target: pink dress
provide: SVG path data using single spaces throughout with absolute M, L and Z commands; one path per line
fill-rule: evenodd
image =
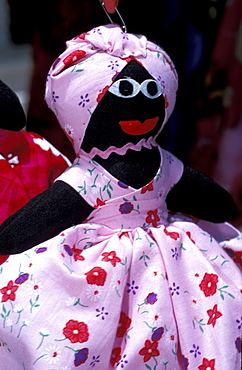
M 23 370 L 85 369 L 106 370 L 114 368 L 129 370 L 139 369 L 162 370 L 194 369 L 205 370 L 239 370 L 241 343 L 241 275 L 238 267 L 226 252 L 225 247 L 233 254 L 238 253 L 242 241 L 241 234 L 228 224 L 215 225 L 204 222 L 200 225 L 181 215 L 168 215 L 165 200 L 167 193 L 179 179 L 183 170 L 182 163 L 168 152 L 161 149 L 161 166 L 154 179 L 141 189 L 134 189 L 117 180 L 93 160 L 85 157 L 78 158 L 74 163 L 59 179 L 72 185 L 88 203 L 96 208 L 85 223 L 66 229 L 59 235 L 24 253 L 10 257 L 0 268 L 0 369 Z

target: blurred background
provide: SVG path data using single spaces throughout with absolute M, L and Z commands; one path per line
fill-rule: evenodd
M 242 226 L 242 0 L 151 0 L 147 1 L 129 0 L 119 0 L 119 10 L 126 23 L 128 32 L 141 33 L 164 48 L 172 58 L 178 71 L 179 83 L 176 108 L 165 128 L 159 138 L 159 144 L 174 154 L 185 163 L 207 174 L 230 192 L 235 200 L 240 214 L 232 222 L 237 228 Z M 70 144 L 61 130 L 53 114 L 47 107 L 44 100 L 45 79 L 52 63 L 65 48 L 65 41 L 96 26 L 109 22 L 98 0 L 43 0 L 39 2 L 28 0 L 0 0 L 0 78 L 17 93 L 25 110 L 27 118 L 26 130 L 35 132 L 43 136 L 71 160 L 75 157 Z M 113 18 L 118 24 L 119 20 L 114 14 Z

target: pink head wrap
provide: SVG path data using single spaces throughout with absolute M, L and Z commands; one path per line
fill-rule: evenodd
M 112 83 L 114 78 L 127 64 L 130 60 L 135 59 L 161 84 L 165 101 L 165 116 L 162 128 L 168 119 L 174 107 L 176 97 L 177 83 L 177 76 L 173 63 L 167 54 L 158 46 L 153 43 L 148 41 L 145 36 L 124 33 L 120 27 L 112 24 L 98 27 L 67 42 L 67 48 L 56 61 L 51 68 L 48 77 L 46 87 L 46 100 L 48 105 L 55 113 L 61 126 L 73 144 L 77 156 L 81 154 L 81 146 L 90 118 L 101 98 Z

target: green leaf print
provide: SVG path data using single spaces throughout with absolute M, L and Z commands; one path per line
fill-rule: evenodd
M 35 300 L 35 302 L 34 300 L 33 302 L 31 298 L 30 301 L 29 300 L 31 307 L 30 312 L 32 313 L 33 312 L 33 308 L 35 307 L 39 307 L 41 305 L 37 304 L 37 303 L 39 299 L 39 295 L 38 295 Z
M 79 190 L 80 188 L 79 195 L 82 191 L 85 196 L 87 194 L 86 187 L 86 183 L 84 180 L 84 185 L 82 186 L 78 186 Z
M 207 324 L 203 323 L 203 321 L 204 319 L 197 320 L 195 316 L 193 321 L 192 321 L 194 329 L 196 329 L 196 324 L 198 325 L 200 330 L 203 332 L 204 332 L 203 326 Z
M 227 285 L 226 285 L 220 288 L 218 288 L 219 293 L 220 291 L 220 296 L 222 299 L 223 301 L 225 298 L 224 294 L 226 294 L 232 298 L 235 299 L 235 297 L 230 293 L 224 290 L 230 287 Z
M 144 264 L 147 268 L 148 266 L 148 262 L 147 264 L 146 260 L 150 260 L 150 257 L 148 255 L 147 256 L 143 250 L 143 255 L 138 259 L 141 260 L 143 259 Z

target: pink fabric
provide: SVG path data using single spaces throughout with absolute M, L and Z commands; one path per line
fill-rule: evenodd
M 241 276 L 238 268 L 226 252 L 225 247 L 234 253 L 241 249 L 242 235 L 228 224 L 215 225 L 203 222 L 198 225 L 183 216 L 167 214 L 165 199 L 169 190 L 179 179 L 183 170 L 182 163 L 166 151 L 161 150 L 161 166 L 153 181 L 140 189 L 132 189 L 116 179 L 90 158 L 81 157 L 59 178 L 73 186 L 95 209 L 85 223 L 69 228 L 56 237 L 22 254 L 10 257 L 8 262 L 2 265 L 0 277 L 0 356 L 2 369 L 20 370 L 25 369 L 74 369 L 78 367 L 85 369 L 106 370 L 114 368 L 127 370 L 140 369 L 163 370 L 167 369 L 234 370 L 239 369 L 241 345 Z
M 45 190 L 51 186 L 56 178 L 70 165 L 69 161 L 64 158 L 59 151 L 58 151 L 42 137 L 36 134 L 23 131 L 16 132 L 0 129 L 0 200 L 0 224 L 8 217 L 22 207 L 32 198 Z M 7 258 L 3 256 L 0 256 L 0 264 Z
M 80 148 L 88 124 L 91 116 L 102 96 L 111 84 L 116 76 L 127 64 L 130 60 L 134 59 L 141 63 L 155 79 L 161 85 L 166 102 L 163 126 L 171 114 L 175 103 L 177 86 L 177 75 L 173 64 L 169 57 L 164 51 L 156 45 L 148 41 L 145 36 L 124 33 L 118 25 L 108 25 L 96 28 L 67 42 L 67 49 L 56 61 L 50 70 L 47 82 L 46 97 L 47 103 L 57 116 L 60 124 L 73 144 L 76 154 L 80 155 L 85 154 Z M 139 149 L 142 146 L 150 147 L 150 145 L 155 145 L 155 137 L 147 142 L 143 140 L 139 143 Z M 98 152 L 103 158 L 107 157 L 107 153 L 103 153 L 95 149 L 92 153 L 93 158 Z M 113 147 L 111 151 L 117 151 Z M 127 146 L 123 151 L 127 150 Z

